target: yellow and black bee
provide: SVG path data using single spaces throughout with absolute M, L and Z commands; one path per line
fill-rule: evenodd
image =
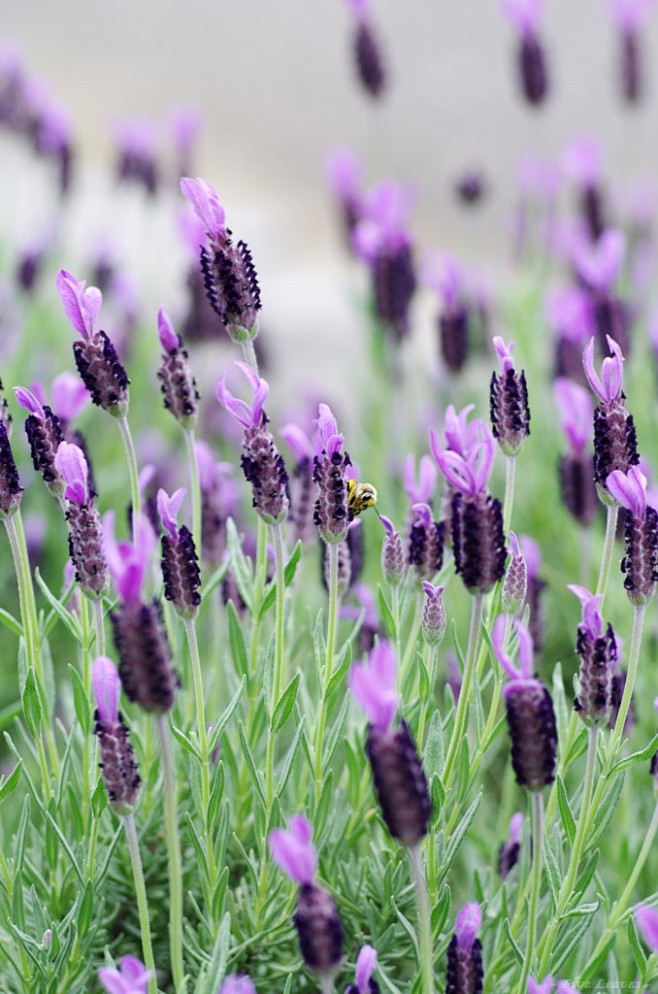
M 364 511 L 374 506 L 377 501 L 377 490 L 371 483 L 362 483 L 355 480 L 347 480 L 347 494 L 348 514 L 349 522 Z

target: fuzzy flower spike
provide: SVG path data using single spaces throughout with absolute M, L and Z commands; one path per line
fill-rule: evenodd
M 253 506 L 266 523 L 273 525 L 283 521 L 287 517 L 289 504 L 287 493 L 288 478 L 283 457 L 279 454 L 273 436 L 267 427 L 268 419 L 262 407 L 270 391 L 266 381 L 258 376 L 247 363 L 235 362 L 248 381 L 253 393 L 251 405 L 234 397 L 226 387 L 224 375 L 217 385 L 217 399 L 239 422 L 244 428 L 241 463 L 244 474 L 252 489 L 252 500 Z
M 0 521 L 15 514 L 21 503 L 23 488 L 20 481 L 10 442 L 9 431 L 11 420 L 0 419 Z
M 578 695 L 574 700 L 574 708 L 586 725 L 604 727 L 608 725 L 612 711 L 613 695 L 613 670 L 617 660 L 617 646 L 614 632 L 611 625 L 604 626 L 600 610 L 604 595 L 594 595 L 579 585 L 569 585 L 568 589 L 580 600 L 582 607 L 582 620 L 578 628 L 576 651 L 581 660 Z
M 517 635 L 520 667 L 515 666 L 505 649 L 506 633 L 508 622 L 507 616 L 501 614 L 496 621 L 492 635 L 492 642 L 498 661 L 510 678 L 503 691 L 506 706 L 509 732 L 511 741 L 512 763 L 518 784 L 533 792 L 540 791 L 554 780 L 555 774 L 557 739 L 556 725 L 551 696 L 541 681 L 532 675 L 533 663 L 533 644 L 527 628 L 518 621 L 513 622 Z
M 501 336 L 493 338 L 493 344 L 501 366 L 501 374 L 493 372 L 490 385 L 490 413 L 493 434 L 505 455 L 513 457 L 520 452 L 530 432 L 530 416 L 525 371 L 517 373 L 511 353 L 514 347 L 514 342 L 505 343 Z
M 95 718 L 95 732 L 98 738 L 101 760 L 100 764 L 109 802 L 118 814 L 128 814 L 134 806 L 141 781 L 127 729 L 118 710 L 120 679 L 113 662 L 107 657 L 100 657 L 95 660 L 92 671 L 92 688 L 96 705 Z
M 658 580 L 658 513 L 646 501 L 647 479 L 638 466 L 632 466 L 627 473 L 613 470 L 606 482 L 608 492 L 627 512 L 625 518 L 625 555 L 621 563 L 621 570 L 625 574 L 624 585 L 631 603 L 637 607 L 645 605 L 653 598 Z
M 365 92 L 374 99 L 381 97 L 385 89 L 386 83 L 386 73 L 377 39 L 372 29 L 368 15 L 368 0 L 347 0 L 349 6 L 354 17 L 353 53 L 357 76 Z
M 185 429 L 193 429 L 196 423 L 199 397 L 196 382 L 189 367 L 187 351 L 184 349 L 181 337 L 177 334 L 164 310 L 160 309 L 158 313 L 158 334 L 163 353 L 158 373 L 165 407 L 181 425 Z
M 60 420 L 47 404 L 43 404 L 32 391 L 20 386 L 13 389 L 20 406 L 29 412 L 25 424 L 25 431 L 28 439 L 33 464 L 36 471 L 40 473 L 49 491 L 56 497 L 61 497 L 64 489 L 64 484 L 54 465 L 57 449 L 64 436 Z
M 107 592 L 109 581 L 103 541 L 103 533 L 100 516 L 94 500 L 95 495 L 89 484 L 89 472 L 85 456 L 81 449 L 74 444 L 62 441 L 59 445 L 52 465 L 65 487 L 63 495 L 66 505 L 66 518 L 68 526 L 69 554 L 75 568 L 75 576 L 84 595 L 93 600 L 99 599 Z
M 554 396 L 561 426 L 567 440 L 570 451 L 561 457 L 559 465 L 559 475 L 563 500 L 570 513 L 581 525 L 588 526 L 593 523 L 597 508 L 597 497 L 594 482 L 594 466 L 592 454 L 585 450 L 590 435 L 593 413 L 593 406 L 590 396 L 584 388 L 566 378 L 557 378 L 554 384 Z
M 522 93 L 527 103 L 534 108 L 541 105 L 549 94 L 549 79 L 545 52 L 539 36 L 539 28 L 545 0 L 502 0 L 501 6 L 504 13 L 518 32 L 518 70 Z
M 312 825 L 300 815 L 291 818 L 289 830 L 275 829 L 269 835 L 268 843 L 273 860 L 285 874 L 299 886 L 296 912 L 293 919 L 297 930 L 303 959 L 309 968 L 319 974 L 332 974 L 341 964 L 343 949 L 343 929 L 336 903 L 326 890 L 314 882 L 317 866 L 317 854 L 312 842 Z
M 327 404 L 320 404 L 318 417 L 314 422 L 318 430 L 317 451 L 313 461 L 313 480 L 317 484 L 318 492 L 314 509 L 314 522 L 323 540 L 331 544 L 341 542 L 346 538 L 349 519 L 347 480 L 347 468 L 352 463 L 347 453 L 343 451 L 344 437 L 338 430 L 336 419 Z
M 397 728 L 393 728 L 393 719 L 400 703 L 396 688 L 396 663 L 394 650 L 388 642 L 380 641 L 371 651 L 367 663 L 355 664 L 350 671 L 350 689 L 355 700 L 370 719 L 366 742 L 366 751 L 370 764 L 383 819 L 392 836 L 408 847 L 414 847 L 426 835 L 431 811 L 431 804 L 427 783 L 419 755 L 407 724 L 403 720 Z
M 200 576 L 198 561 L 194 540 L 190 531 L 185 525 L 178 527 L 177 516 L 186 494 L 186 489 L 179 489 L 171 497 L 161 488 L 157 495 L 157 508 L 165 530 L 161 540 L 161 561 L 165 598 L 171 601 L 178 614 L 185 619 L 193 618 L 201 601 L 199 592 Z
M 450 994 L 482 994 L 483 985 L 482 945 L 477 935 L 482 923 L 482 912 L 479 904 L 471 903 L 465 905 L 458 914 L 455 925 L 455 932 L 449 944 L 447 953 L 446 990 Z
M 655 0 L 609 0 L 612 18 L 619 33 L 618 43 L 619 47 L 619 81 L 621 97 L 629 104 L 638 104 L 644 95 L 645 85 L 641 31 L 649 13 L 655 5 Z
M 261 308 L 260 289 L 250 250 L 244 241 L 232 242 L 232 233 L 225 225 L 225 211 L 214 188 L 203 179 L 183 178 L 180 182 L 181 191 L 191 204 L 197 216 L 204 226 L 207 242 L 200 250 L 201 268 L 208 300 L 234 342 L 241 343 L 253 340 L 258 334 L 258 313 Z
M 600 400 L 594 411 L 594 477 L 599 495 L 603 503 L 611 505 L 617 502 L 608 489 L 607 482 L 609 475 L 615 471 L 625 473 L 639 462 L 636 433 L 632 415 L 628 412 L 622 386 L 624 360 L 620 347 L 611 337 L 607 339 L 610 355 L 603 360 L 600 377 L 594 366 L 594 338 L 590 339 L 583 353 L 583 365 L 589 386 Z
M 124 417 L 128 410 L 128 393 L 129 379 L 113 344 L 104 331 L 96 329 L 96 323 L 102 300 L 101 292 L 95 287 L 86 288 L 85 282 L 80 282 L 69 272 L 61 270 L 55 282 L 67 317 L 82 339 L 73 344 L 74 357 L 80 376 L 91 396 L 93 402 L 115 417 Z

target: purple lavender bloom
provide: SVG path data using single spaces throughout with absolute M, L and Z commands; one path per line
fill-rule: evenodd
M 103 533 L 100 516 L 94 501 L 94 494 L 89 485 L 89 472 L 85 456 L 81 449 L 74 444 L 62 440 L 57 449 L 53 463 L 54 470 L 63 484 L 63 498 L 67 502 L 66 517 L 68 528 L 69 555 L 76 569 L 75 575 L 84 595 L 94 600 L 101 598 L 107 591 L 109 580 L 104 548 Z
M 541 983 L 531 976 L 528 978 L 527 987 L 528 994 L 551 994 L 553 987 L 553 978 L 550 976 L 545 977 Z
M 357 583 L 351 591 L 357 599 L 359 606 L 341 605 L 339 614 L 341 618 L 348 618 L 361 622 L 358 637 L 358 649 L 361 654 L 366 655 L 371 651 L 377 639 L 385 637 L 372 591 L 365 584 Z
M 549 79 L 545 52 L 538 33 L 544 5 L 543 0 L 502 0 L 501 5 L 503 11 L 518 32 L 519 36 L 518 59 L 518 70 L 522 93 L 527 103 L 532 107 L 539 107 L 549 95 Z
M 154 128 L 150 122 L 123 119 L 116 122 L 113 129 L 117 152 L 116 174 L 119 182 L 134 182 L 142 186 L 149 196 L 155 196 L 159 183 L 159 172 Z
M 388 642 L 382 641 L 375 645 L 366 663 L 354 665 L 350 671 L 349 684 L 354 698 L 370 719 L 367 735 L 366 751 L 370 764 L 383 819 L 392 836 L 406 846 L 415 846 L 426 834 L 431 812 L 431 802 L 422 764 L 408 726 L 403 720 L 397 730 L 391 726 L 399 704 L 399 696 L 396 689 L 396 662 L 394 650 Z
M 382 547 L 381 560 L 382 571 L 387 583 L 391 586 L 397 586 L 402 582 L 405 572 L 405 560 L 404 551 L 400 534 L 396 531 L 392 522 L 386 517 L 380 514 L 380 519 L 386 533 Z
M 539 576 L 542 561 L 541 552 L 536 542 L 530 537 L 523 534 L 520 538 L 521 548 L 526 562 L 528 579 L 528 584 L 526 602 L 530 609 L 529 629 L 535 649 L 538 653 L 543 643 L 543 625 L 541 597 L 546 584 Z
M 658 580 L 658 514 L 654 508 L 648 505 L 646 499 L 647 479 L 638 466 L 633 466 L 625 473 L 616 470 L 607 477 L 606 486 L 612 498 L 629 512 L 625 517 L 625 555 L 621 563 L 621 570 L 625 574 L 624 585 L 631 603 L 636 607 L 645 605 L 653 598 Z
M 325 542 L 332 543 L 343 541 L 346 537 L 349 518 L 349 510 L 347 500 L 347 467 L 352 465 L 348 455 L 342 451 L 344 437 L 338 430 L 336 419 L 328 405 L 320 404 L 318 419 L 313 422 L 318 427 L 318 451 L 314 457 L 313 479 L 319 489 L 314 508 L 314 522 Z
M 644 80 L 641 31 L 651 9 L 655 4 L 655 0 L 611 0 L 610 7 L 612 18 L 619 33 L 619 77 L 620 91 L 623 98 L 628 104 L 636 104 L 641 101 L 645 87 Z
M 645 942 L 650 949 L 652 953 L 658 952 L 658 911 L 654 908 L 646 906 L 638 906 L 634 913 L 635 922 Z
M 343 228 L 347 244 L 352 248 L 352 233 L 361 216 L 363 191 L 362 167 L 358 159 L 348 148 L 336 148 L 329 151 L 325 159 L 325 172 L 329 186 L 338 203 L 341 212 Z
M 435 586 L 427 581 L 423 581 L 422 585 L 427 598 L 423 608 L 421 623 L 421 632 L 426 643 L 433 646 L 437 646 L 442 642 L 446 627 L 446 613 L 442 597 L 444 586 Z
M 526 600 L 528 581 L 527 566 L 520 545 L 514 532 L 510 530 L 508 535 L 510 547 L 510 561 L 507 567 L 502 589 L 502 603 L 503 611 L 508 614 L 514 614 L 520 612 Z
M 594 477 L 600 499 L 608 505 L 615 502 L 607 488 L 607 480 L 612 471 L 626 472 L 639 462 L 635 425 L 632 416 L 628 413 L 622 387 L 622 366 L 624 359 L 619 345 L 611 338 L 607 339 L 611 355 L 603 360 L 600 378 L 595 369 L 593 360 L 594 342 L 593 337 L 583 351 L 583 365 L 590 388 L 601 399 L 594 412 Z
M 195 380 L 188 363 L 188 354 L 179 335 L 175 332 L 171 323 L 164 310 L 160 309 L 158 313 L 158 330 L 160 343 L 163 349 L 163 354 L 158 373 L 158 377 L 165 407 L 187 431 L 196 425 L 199 396 Z
M 433 520 L 431 508 L 428 504 L 420 503 L 412 506 L 413 516 L 408 538 L 408 551 L 407 558 L 410 566 L 412 566 L 421 580 L 431 580 L 442 567 L 444 550 L 445 534 L 445 523 Z
M 493 434 L 505 455 L 514 458 L 521 450 L 530 432 L 530 416 L 525 371 L 517 372 L 511 354 L 515 344 L 512 340 L 507 345 L 499 335 L 492 340 L 501 366 L 501 375 L 493 371 L 490 386 L 490 414 Z
M 572 248 L 572 261 L 580 279 L 590 293 L 594 320 L 601 349 L 605 353 L 607 337 L 613 338 L 627 354 L 629 350 L 629 335 L 630 313 L 626 304 L 614 293 L 613 286 L 621 270 L 626 252 L 626 242 L 622 233 L 611 228 L 603 232 L 595 243 L 583 238 L 575 238 Z
M 425 455 L 420 457 L 417 474 L 415 468 L 415 460 L 413 455 L 408 455 L 404 466 L 404 487 L 406 495 L 412 504 L 419 503 L 429 504 L 435 489 L 437 477 L 437 470 L 429 456 Z M 448 409 L 455 410 L 452 406 Z
M 581 287 L 571 286 L 554 290 L 549 296 L 546 310 L 548 323 L 556 336 L 555 351 L 555 376 L 560 377 L 567 377 L 584 385 L 586 381 L 582 364 L 582 352 L 586 343 L 596 330 L 593 304 L 591 294 Z
M 277 524 L 287 518 L 289 503 L 287 493 L 288 478 L 284 462 L 276 447 L 274 439 L 267 427 L 268 419 L 262 406 L 269 393 L 269 385 L 245 363 L 235 362 L 248 381 L 253 392 L 252 402 L 250 406 L 232 395 L 225 385 L 225 375 L 221 378 L 217 386 L 217 399 L 244 427 L 241 462 L 245 477 L 252 487 L 252 503 L 258 514 L 269 524 Z
M 482 994 L 483 984 L 482 946 L 477 934 L 481 926 L 482 916 L 480 905 L 476 903 L 471 903 L 464 906 L 458 914 L 455 926 L 455 933 L 448 947 L 447 955 L 446 988 L 447 994 Z
M 15 387 L 14 392 L 19 405 L 28 411 L 29 415 L 25 423 L 25 429 L 35 470 L 40 473 L 49 491 L 58 498 L 62 495 L 64 487 L 60 476 L 55 467 L 55 458 L 58 446 L 64 437 L 60 421 L 49 406 L 41 403 L 34 393 L 23 387 Z
M 510 820 L 508 838 L 501 844 L 498 855 L 498 872 L 503 881 L 507 877 L 513 868 L 518 862 L 520 850 L 521 836 L 524 815 L 520 812 L 516 812 Z
M 192 171 L 194 150 L 202 123 L 202 116 L 199 110 L 195 108 L 181 108 L 173 113 L 170 120 L 170 126 L 174 147 L 177 154 L 177 171 L 179 178 L 188 175 Z
M 464 204 L 470 206 L 481 202 L 488 192 L 488 185 L 484 176 L 479 170 L 469 169 L 464 172 L 454 183 L 454 190 L 459 201 Z
M 355 984 L 349 984 L 345 989 L 344 994 L 379 994 L 380 987 L 373 978 L 373 974 L 377 966 L 377 953 L 374 947 L 365 944 L 361 949 L 357 958 L 355 972 Z
M 256 994 L 256 989 L 250 978 L 246 975 L 240 975 L 234 974 L 226 977 L 220 989 L 219 994 Z
M 118 814 L 128 814 L 134 806 L 141 781 L 127 729 L 118 710 L 119 693 L 121 684 L 116 668 L 108 657 L 98 657 L 93 664 L 92 675 L 92 689 L 96 705 L 95 718 L 95 732 L 98 738 L 101 758 L 100 765 L 109 801 Z
M 564 503 L 571 514 L 579 523 L 587 527 L 593 523 L 597 508 L 597 494 L 594 482 L 594 461 L 592 455 L 585 450 L 591 428 L 593 412 L 593 404 L 587 391 L 570 380 L 561 378 L 554 382 L 554 395 L 562 429 L 567 439 L 570 449 L 569 453 L 561 457 L 559 465 L 559 475 Z
M 195 447 L 199 469 L 201 496 L 201 551 L 203 559 L 215 567 L 221 562 L 226 546 L 226 523 L 229 516 L 235 517 L 239 499 L 239 489 L 237 484 L 231 477 L 234 468 L 228 463 L 218 463 L 206 443 L 198 440 Z
M 157 493 L 157 508 L 166 532 L 161 539 L 162 556 L 161 561 L 165 598 L 171 601 L 179 615 L 185 619 L 193 618 L 201 601 L 199 590 L 201 581 L 195 544 L 191 533 L 186 526 L 177 527 L 177 515 L 187 491 L 181 487 L 170 498 L 162 488 Z
M 382 96 L 386 85 L 386 74 L 379 46 L 368 16 L 368 0 L 347 0 L 355 19 L 354 29 L 353 50 L 355 65 L 358 79 L 366 93 L 371 97 L 376 99 Z
M 225 211 L 214 188 L 202 179 L 182 178 L 180 188 L 204 226 L 208 242 L 201 249 L 201 265 L 208 300 L 226 328 L 233 342 L 242 343 L 254 339 L 258 333 L 258 313 L 261 308 L 260 289 L 250 250 L 243 240 L 233 244 L 230 231 L 225 224 Z
M 281 428 L 279 432 L 295 456 L 295 465 L 289 478 L 289 497 L 290 505 L 289 520 L 294 526 L 293 541 L 301 540 L 306 546 L 316 541 L 316 534 L 313 522 L 313 509 L 317 495 L 316 485 L 313 478 L 313 462 L 314 450 L 312 442 L 304 430 L 296 424 L 290 423 Z
M 533 645 L 528 629 L 516 620 L 514 626 L 517 634 L 520 669 L 514 665 L 505 648 L 508 619 L 504 614 L 497 618 L 492 634 L 492 642 L 498 661 L 510 678 L 503 691 L 506 705 L 509 732 L 511 741 L 512 763 L 518 784 L 533 792 L 539 791 L 554 781 L 555 773 L 557 741 L 556 725 L 551 696 L 546 688 L 538 678 L 532 676 L 533 662 Z
M 582 606 L 582 621 L 578 628 L 576 651 L 581 659 L 578 694 L 574 701 L 574 708 L 586 725 L 593 727 L 604 727 L 609 724 L 613 700 L 613 669 L 617 661 L 617 647 L 614 632 L 610 623 L 605 630 L 600 610 L 603 599 L 602 595 L 595 596 L 583 587 L 569 584 L 568 589 L 578 597 Z
M 100 291 L 94 287 L 86 288 L 86 284 L 77 280 L 68 272 L 61 270 L 57 278 L 57 288 L 67 316 L 74 328 L 81 336 L 82 340 L 74 342 L 73 351 L 78 371 L 94 403 L 116 417 L 124 417 L 128 409 L 128 390 L 129 380 L 112 343 L 104 331 L 96 330 L 95 326 L 102 299 Z
M 268 843 L 273 860 L 290 879 L 302 885 L 312 885 L 317 869 L 317 853 L 311 841 L 312 837 L 312 826 L 303 816 L 295 816 L 291 819 L 289 830 L 276 829 L 271 832 L 268 838 Z
M 106 994 L 147 994 L 149 981 L 153 975 L 140 960 L 132 956 L 124 956 L 120 961 L 120 966 L 119 970 L 112 968 L 101 968 L 98 972 L 98 979 Z
M 442 303 L 442 308 L 437 320 L 441 355 L 448 370 L 453 373 L 458 373 L 464 366 L 468 356 L 471 331 L 471 305 L 466 288 L 466 277 L 463 269 L 455 259 L 447 255 L 428 255 L 425 260 L 421 275 L 422 281 L 436 291 Z
M 89 401 L 89 393 L 83 383 L 72 373 L 65 371 L 57 376 L 53 381 L 51 387 L 52 408 L 62 424 L 64 428 L 82 411 Z
M 602 181 L 603 166 L 602 161 L 602 150 L 597 140 L 587 137 L 583 137 L 571 143 L 565 151 L 563 159 L 565 173 L 578 185 L 580 212 L 587 225 L 591 240 L 596 241 L 606 228 L 606 214 Z

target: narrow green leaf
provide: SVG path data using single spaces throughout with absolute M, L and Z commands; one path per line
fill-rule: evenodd
M 195 987 L 195 994 L 216 994 L 223 982 L 226 971 L 231 933 L 230 928 L 230 916 L 228 912 L 224 917 L 218 932 L 210 962 L 202 968 Z
M 203 585 L 200 591 L 201 600 L 203 604 L 210 596 L 216 588 L 220 586 L 224 579 L 228 570 L 229 562 L 227 560 L 218 567 L 213 572 L 208 579 Z
M 549 840 L 546 835 L 544 838 L 544 861 L 548 881 L 554 908 L 557 904 L 560 889 L 562 877 L 557 861 Z
M 14 701 L 13 703 L 8 705 L 0 710 L 0 730 L 3 730 L 11 725 L 22 713 L 22 705 L 21 701 Z
M 295 761 L 299 747 L 304 731 L 304 717 L 300 716 L 294 738 L 288 751 L 279 784 L 279 793 L 283 794 Z
M 95 818 L 98 819 L 103 811 L 108 806 L 108 799 L 103 778 L 100 776 L 97 781 L 96 786 L 92 794 L 91 801 L 92 811 Z
M 328 817 L 334 801 L 333 794 L 333 770 L 330 769 L 325 775 L 321 793 L 314 815 L 313 823 L 317 830 L 318 837 L 320 837 L 327 824 Z
M 51 607 L 69 631 L 78 644 L 82 645 L 83 640 L 81 627 L 74 615 L 70 613 L 62 603 L 52 592 L 41 575 L 38 566 L 35 570 L 35 578 L 41 590 Z
M 438 710 L 434 710 L 430 722 L 423 759 L 423 767 L 429 781 L 435 773 L 437 774 L 442 770 L 444 763 L 444 744 L 441 715 Z
M 49 820 L 45 823 L 45 848 L 46 856 L 51 872 L 56 868 L 58 856 L 58 837 L 52 826 L 55 822 L 55 818 L 57 811 L 54 799 L 51 798 L 48 809 Z
M 553 956 L 549 966 L 550 972 L 556 974 L 560 972 L 562 966 L 573 952 L 580 944 L 585 935 L 594 922 L 595 915 L 589 915 L 565 922 L 560 931 L 556 942 L 552 950 Z
M 9 776 L 0 778 L 0 802 L 12 794 L 20 782 L 22 766 L 22 762 L 18 762 Z
M 248 656 L 244 637 L 240 620 L 233 602 L 229 600 L 227 604 L 227 610 L 229 643 L 231 655 L 236 673 L 240 678 L 248 675 L 249 669 Z
M 245 685 L 245 678 L 243 677 L 238 688 L 230 702 L 220 716 L 214 727 L 208 743 L 209 752 L 212 753 L 217 746 L 219 739 L 235 710 L 241 698 Z
M 12 632 L 19 637 L 23 635 L 23 630 L 22 626 L 18 620 L 6 610 L 0 608 L 0 622 Z
M 286 722 L 295 704 L 296 700 L 300 677 L 299 671 L 293 677 L 279 699 L 275 707 L 272 722 L 274 732 L 278 732 Z
M 644 975 L 647 962 L 647 958 L 639 938 L 633 914 L 628 918 L 627 925 L 627 936 L 632 950 L 636 965 L 640 975 Z
M 85 882 L 82 872 L 66 837 L 49 812 L 46 813 L 48 821 L 52 826 L 57 835 L 59 841 L 67 855 L 74 871 L 80 883 L 84 886 Z
M 172 721 L 170 724 L 171 730 L 174 737 L 184 749 L 187 752 L 191 755 L 193 755 L 200 763 L 201 757 L 199 752 L 186 734 L 180 729 L 176 727 Z
M 92 715 L 90 703 L 87 697 L 82 680 L 78 672 L 73 665 L 69 664 L 69 671 L 73 694 L 74 709 L 83 734 L 87 737 L 91 732 Z
M 77 920 L 77 930 L 79 938 L 84 936 L 88 931 L 94 916 L 94 887 L 92 881 L 88 880 L 84 890 L 80 904 Z
M 298 540 L 293 551 L 284 568 L 284 587 L 288 588 L 292 582 L 300 559 L 302 548 L 302 541 Z M 269 587 L 262 603 L 259 614 L 259 620 L 269 611 L 275 602 L 276 596 L 276 584 L 272 582 Z
M 594 914 L 599 909 L 601 901 L 597 899 L 597 901 L 582 905 L 571 910 L 560 916 L 560 921 L 572 918 L 578 918 Z
M 39 734 L 42 721 L 42 710 L 35 679 L 34 672 L 30 667 L 27 673 L 25 686 L 22 697 L 23 715 L 27 726 L 35 739 Z
M 255 788 L 263 810 L 267 810 L 267 805 L 262 785 L 257 770 L 253 756 L 248 744 L 243 723 L 239 720 L 238 727 L 240 741 L 247 764 L 248 771 Z
M 611 775 L 621 772 L 638 763 L 642 763 L 652 758 L 658 749 L 658 733 L 656 733 L 648 744 L 641 750 L 635 752 L 617 761 L 611 769 Z
M 381 618 L 389 638 L 395 638 L 395 623 L 393 614 L 383 589 L 378 583 L 377 589 L 378 605 Z
M 227 543 L 230 559 L 230 565 L 240 594 L 248 610 L 252 611 L 253 570 L 243 551 L 241 541 L 234 521 L 230 516 L 227 520 Z
M 575 837 L 576 829 L 575 821 L 570 807 L 566 790 L 562 777 L 558 773 L 556 781 L 557 797 L 562 824 L 569 842 L 572 846 Z
M 482 800 L 482 792 L 480 792 L 467 810 L 450 838 L 442 871 L 443 877 L 451 867 L 476 815 Z
M 505 918 L 503 925 L 506 936 L 517 960 L 520 965 L 523 965 L 524 961 L 524 955 L 513 936 L 511 930 L 509 918 Z

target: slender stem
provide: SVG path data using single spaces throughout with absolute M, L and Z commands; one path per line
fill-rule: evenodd
M 208 738 L 201 662 L 194 618 L 184 620 L 190 655 L 197 720 L 197 727 L 201 760 L 201 804 L 202 808 L 201 817 L 206 846 L 206 854 L 210 884 L 213 891 L 216 881 L 216 870 L 215 857 L 210 827 L 208 821 L 208 812 L 210 797 L 210 761 L 208 749 Z
M 253 678 L 256 672 L 258 657 L 258 649 L 260 630 L 260 620 L 259 616 L 267 572 L 267 525 L 260 516 L 258 516 L 257 531 L 257 543 L 255 573 L 255 581 L 253 594 L 252 615 L 252 625 L 250 655 L 250 674 Z
M 329 557 L 329 600 L 325 665 L 322 682 L 322 696 L 316 732 L 315 747 L 315 766 L 316 800 L 319 798 L 322 786 L 322 751 L 327 709 L 327 692 L 333 671 L 336 632 L 338 615 L 338 561 L 339 543 L 327 543 L 327 549 Z
M 258 364 L 253 340 L 252 339 L 240 343 L 245 361 L 254 371 L 258 376 Z
M 546 972 L 549 959 L 553 949 L 561 918 L 572 896 L 575 882 L 589 827 L 589 818 L 593 786 L 597 763 L 598 728 L 592 726 L 588 731 L 588 747 L 581 805 L 573 844 L 566 874 L 562 883 L 553 917 L 538 947 L 542 955 L 538 976 L 543 976 Z
M 600 569 L 596 592 L 597 595 L 602 594 L 605 599 L 606 590 L 611 567 L 619 508 L 617 504 L 607 507 L 606 528 Z
M 508 456 L 505 461 L 506 463 L 506 479 L 503 510 L 503 531 L 506 536 L 510 526 L 514 497 L 516 469 L 516 457 Z
M 419 631 L 421 626 L 422 620 L 423 604 L 421 598 L 416 591 L 416 596 L 412 597 L 415 604 L 414 615 L 409 633 L 406 640 L 407 647 L 399 666 L 398 688 L 401 690 L 405 683 L 409 667 L 413 661 Z
M 433 961 L 433 953 L 428 892 L 420 858 L 420 848 L 418 844 L 408 849 L 415 889 L 418 918 L 418 924 L 420 959 L 419 967 L 422 978 L 422 986 L 423 994 L 434 994 L 435 989 Z
M 86 706 L 88 709 L 92 699 L 91 680 L 91 662 L 89 624 L 89 602 L 87 597 L 83 595 L 80 598 L 80 614 L 82 638 L 82 678 Z M 90 772 L 90 748 L 92 739 L 95 743 L 95 736 L 85 735 L 83 741 L 82 772 L 83 788 L 83 803 L 88 806 L 92 794 Z
M 321 994 L 334 994 L 335 988 L 334 979 L 332 975 L 323 975 L 320 980 L 320 986 Z
M 434 707 L 434 695 L 436 683 L 436 663 L 438 647 L 435 645 L 426 644 L 424 648 L 424 662 L 427 673 L 430 686 L 430 693 L 427 701 L 421 701 L 419 722 L 417 736 L 417 743 L 419 751 L 423 753 L 423 742 L 426 720 L 427 722 L 428 711 Z
M 466 728 L 468 709 L 477 655 L 476 651 L 480 634 L 483 605 L 483 595 L 478 592 L 473 601 L 467 649 L 463 676 L 452 735 L 443 771 L 443 783 L 447 792 L 451 785 L 453 770 Z
M 192 507 L 192 533 L 197 553 L 200 557 L 202 542 L 201 509 L 201 495 L 198 462 L 194 428 L 184 431 L 189 466 Z
M 92 607 L 96 642 L 95 647 L 96 657 L 105 655 L 105 641 L 104 618 L 103 605 L 100 599 L 92 600 Z
M 128 422 L 127 417 L 124 415 L 116 419 L 118 424 L 124 448 L 128 468 L 130 483 L 132 507 L 132 514 L 133 526 L 132 530 L 134 538 L 136 531 L 136 523 L 141 510 L 141 501 L 139 489 L 139 480 L 136 454 L 130 429 Z
M 526 994 L 526 987 L 534 955 L 537 929 L 537 915 L 539 899 L 541 891 L 543 842 L 543 804 L 542 793 L 538 791 L 532 795 L 532 844 L 533 848 L 532 865 L 532 882 L 528 912 L 528 919 L 526 949 L 521 975 L 518 987 L 519 994 Z
M 647 605 L 636 605 L 634 611 L 633 627 L 629 654 L 625 685 L 610 745 L 611 751 L 615 751 L 615 747 L 619 745 L 623 736 L 624 728 L 630 706 L 637 673 L 644 620 Z
M 285 593 L 284 570 L 284 554 L 282 530 L 280 524 L 274 524 L 272 528 L 274 538 L 275 558 L 275 590 L 276 594 L 275 613 L 275 652 L 273 682 L 273 696 L 272 705 L 275 706 L 279 699 L 283 690 L 284 676 L 284 609 Z
M 400 586 L 397 584 L 391 587 L 391 602 L 395 633 L 396 659 L 400 662 L 402 658 L 401 643 L 400 594 Z
M 154 957 L 151 939 L 150 921 L 146 888 L 134 817 L 130 814 L 123 818 L 124 826 L 132 870 L 139 917 L 144 965 L 152 974 L 148 988 L 149 994 L 157 994 L 157 986 Z
M 184 975 L 183 946 L 183 889 L 181 856 L 177 817 L 177 795 L 176 776 L 168 727 L 164 715 L 158 715 L 157 724 L 160 741 L 164 781 L 165 833 L 168 856 L 169 886 L 170 895 L 169 906 L 169 933 L 171 962 L 175 994 L 185 994 L 186 986 Z

